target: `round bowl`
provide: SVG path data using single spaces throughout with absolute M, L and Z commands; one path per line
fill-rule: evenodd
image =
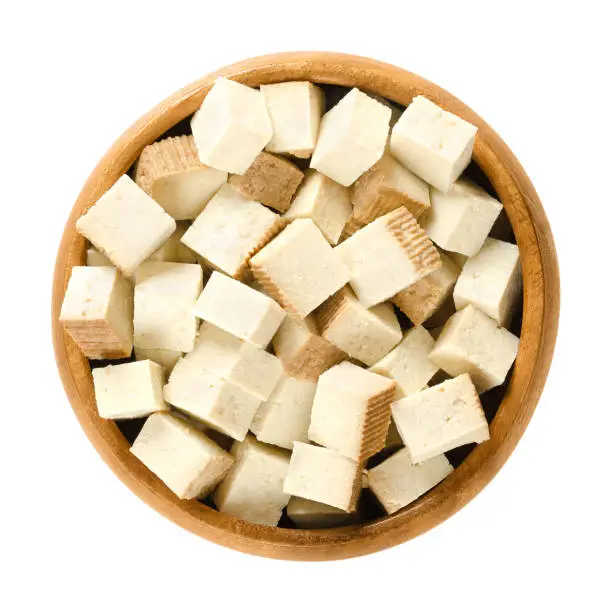
M 558 265 L 549 225 L 535 190 L 516 158 L 502 140 L 478 115 L 450 94 L 426 80 L 399 68 L 366 58 L 333 53 L 307 52 L 270 55 L 240 62 L 209 75 L 172 95 L 129 128 L 113 145 L 89 177 L 74 206 L 66 226 L 57 257 L 52 300 L 52 322 L 56 361 L 68 398 L 86 434 L 109 467 L 139 497 L 169 519 L 205 539 L 248 553 L 291 560 L 331 560 L 363 555 L 404 542 L 436 526 L 468 503 L 495 475 L 513 451 L 534 412 L 550 366 L 557 332 L 559 309 Z M 290 80 L 308 80 L 319 83 L 355 87 L 378 94 L 404 106 L 420 93 L 445 108 L 479 127 L 472 158 L 487 177 L 505 207 L 518 244 L 524 282 L 522 326 L 519 353 L 504 397 L 490 426 L 491 440 L 476 447 L 448 478 L 417 501 L 393 515 L 359 525 L 311 531 L 254 525 L 218 512 L 195 500 L 181 501 L 129 452 L 129 442 L 113 421 L 102 420 L 96 411 L 90 365 L 57 321 L 71 268 L 85 261 L 86 241 L 75 232 L 75 221 L 134 163 L 142 149 L 197 110 L 216 78 L 221 75 L 251 86 Z

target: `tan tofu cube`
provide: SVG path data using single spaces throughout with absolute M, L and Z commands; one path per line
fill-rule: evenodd
M 149 360 L 161 366 L 166 372 L 170 372 L 174 367 L 178 361 L 183 355 L 182 351 L 178 351 L 159 349 L 151 349 L 135 348 L 134 350 L 136 361 Z
M 163 210 L 164 209 L 133 182 L 127 175 L 123 175 L 76 223 L 77 231 L 91 242 L 94 246 L 111 260 L 125 275 L 131 275 L 139 265 L 164 243 L 176 229 L 176 222 Z
M 204 498 L 226 475 L 233 463 L 233 458 L 204 434 L 181 419 L 169 413 L 155 413 L 148 418 L 129 451 L 159 478 L 181 499 Z
M 224 78 L 218 78 L 191 121 L 191 127 L 200 161 L 205 164 L 216 169 L 236 174 L 242 174 L 246 171 L 273 136 L 273 130 L 262 93 L 257 90 Z
M 63 301 L 59 319 L 66 331 L 72 338 L 86 357 L 93 359 L 116 359 L 130 356 L 133 344 L 133 311 L 134 303 L 133 290 L 129 282 L 113 267 L 77 267 L 73 268 Z
M 385 149 L 389 131 L 389 123 L 391 116 L 391 109 L 354 88 L 323 116 L 318 139 L 311 161 L 311 167 L 321 172 L 341 185 L 350 186 L 380 159 Z
M 91 267 L 98 266 L 113 266 L 113 263 L 103 254 L 98 251 L 94 248 L 88 248 L 86 255 L 86 265 Z
M 354 522 L 357 516 L 357 512 L 348 512 L 328 505 L 298 497 L 291 497 L 287 507 L 287 515 L 299 529 L 323 529 L 345 525 Z

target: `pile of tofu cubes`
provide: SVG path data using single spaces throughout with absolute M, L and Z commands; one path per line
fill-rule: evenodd
M 359 522 L 360 496 L 366 486 L 388 514 L 402 509 L 442 481 L 454 470 L 445 453 L 457 447 L 489 440 L 489 429 L 479 395 L 503 383 L 517 355 L 519 339 L 507 329 L 521 297 L 519 254 L 499 201 L 462 175 L 471 159 L 477 128 L 419 95 L 402 111 L 385 100 L 353 88 L 326 112 L 325 89 L 309 82 L 286 82 L 253 88 L 220 77 L 191 120 L 191 134 L 165 138 L 144 148 L 131 176 L 123 175 L 77 222 L 77 231 L 90 242 L 86 265 L 73 268 L 61 312 L 62 325 L 89 360 L 120 360 L 117 364 L 92 363 L 96 404 L 102 419 L 144 419 L 130 451 L 181 499 L 201 499 L 238 519 L 275 527 L 286 509 L 290 526 L 320 528 Z

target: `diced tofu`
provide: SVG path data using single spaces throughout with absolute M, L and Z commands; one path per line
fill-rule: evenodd
M 265 292 L 274 299 L 291 314 L 304 317 L 347 283 L 349 276 L 348 271 L 314 223 L 309 219 L 296 219 L 256 255 L 251 258 L 251 270 Z
M 318 502 L 349 512 L 354 511 L 362 488 L 362 471 L 360 465 L 355 461 L 332 450 L 299 442 L 295 442 L 287 475 L 285 481 L 283 490 L 288 494 Z
M 98 251 L 94 248 L 88 248 L 86 255 L 86 265 L 91 267 L 98 266 L 113 266 L 113 263 L 103 254 Z
M 175 232 L 144 262 L 151 261 L 162 261 L 182 263 L 198 263 L 197 255 L 190 249 L 183 245 L 181 241 L 182 237 L 189 227 L 185 222 L 179 221 Z
M 342 185 L 347 186 L 352 184 L 381 158 L 388 138 L 391 109 L 354 88 L 323 116 L 318 139 L 311 161 L 311 166 Z
M 445 111 L 423 96 L 417 96 L 406 109 L 392 131 L 390 142 L 391 152 L 404 166 L 442 192 L 447 192 L 468 165 L 471 159 L 477 128 L 466 121 L 449 112 Z
M 129 451 L 157 476 L 181 499 L 204 498 L 225 476 L 233 463 L 233 458 L 205 435 L 179 418 L 169 413 L 155 413 L 148 418 Z
M 170 372 L 174 367 L 178 361 L 183 355 L 182 351 L 178 351 L 159 349 L 145 349 L 136 347 L 134 350 L 136 361 L 146 360 L 150 360 L 160 365 L 166 372 Z
M 442 454 L 427 460 L 417 465 L 413 465 L 408 449 L 403 448 L 374 468 L 368 471 L 368 477 L 369 487 L 388 513 L 391 514 L 410 504 L 438 484 L 452 472 L 453 468 L 446 457 Z
M 502 384 L 518 353 L 519 338 L 507 330 L 499 326 L 498 323 L 473 306 L 469 304 L 450 318 L 430 354 L 430 359 L 453 377 L 468 372 L 480 393 Z
M 126 275 L 131 275 L 135 269 L 169 238 L 176 228 L 176 222 L 163 210 L 164 209 L 133 182 L 127 175 L 123 175 L 76 223 L 77 231 L 86 238 L 105 255 Z
M 236 82 L 223 78 L 218 78 L 191 121 L 191 127 L 200 161 L 211 167 L 236 174 L 242 174 L 246 171 L 273 136 L 272 124 L 261 92 Z
M 289 464 L 289 452 L 257 442 L 252 436 L 248 436 L 243 442 L 235 442 L 230 453 L 236 458 L 234 465 L 225 479 L 214 493 L 213 499 L 218 509 L 237 518 L 253 523 L 271 526 L 277 526 L 283 511 L 291 496 L 282 490 Z
M 344 362 L 323 373 L 319 378 L 314 399 L 308 436 L 310 440 L 361 463 L 384 448 L 391 414 L 390 405 L 395 395 L 396 385 L 394 381 L 364 369 L 349 362 Z
M 287 515 L 299 529 L 322 529 L 349 524 L 355 520 L 357 512 L 348 512 L 328 505 L 298 497 L 291 497 L 287 507 Z
M 488 424 L 477 391 L 468 374 L 463 374 L 455 378 L 450 379 L 430 388 L 392 403 L 393 418 L 413 463 L 417 464 L 469 443 L 480 443 L 489 439 Z
M 73 267 L 63 302 L 59 319 L 66 331 L 72 338 L 86 357 L 93 359 L 116 359 L 130 356 L 133 344 L 133 310 L 134 304 L 133 289 L 128 281 L 113 267 L 77 267 Z
M 160 365 L 149 360 L 145 360 L 92 369 L 95 395 L 98 412 L 103 419 L 124 419 L 142 417 L 158 411 L 169 410 L 163 398 L 164 370 Z

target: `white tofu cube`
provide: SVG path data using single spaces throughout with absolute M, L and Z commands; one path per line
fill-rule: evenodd
M 262 525 L 277 526 L 283 511 L 291 496 L 283 491 L 283 485 L 289 466 L 289 452 L 257 442 L 252 436 L 248 436 L 242 443 L 235 442 L 230 450 L 236 461 L 225 479 L 214 493 L 213 500 L 220 511 L 240 519 Z
M 474 183 L 466 179 L 459 179 L 446 194 L 432 188 L 431 195 L 431 208 L 421 220 L 421 224 L 429 237 L 440 247 L 448 251 L 456 252 L 468 256 L 474 255 L 479 251 L 502 208 L 502 204 Z
M 473 306 L 469 304 L 450 318 L 436 342 L 430 354 L 430 359 L 453 377 L 468 372 L 480 393 L 502 384 L 518 353 L 519 338 L 507 330 L 499 326 L 498 323 Z
M 213 324 L 237 337 L 263 348 L 269 344 L 287 314 L 276 302 L 264 294 L 238 281 L 214 271 L 195 305 L 195 314 L 200 318 Z
M 291 497 L 287 507 L 287 515 L 299 529 L 322 529 L 345 525 L 354 521 L 357 514 L 356 512 L 348 512 L 328 505 L 298 497 Z
M 156 202 L 134 183 L 127 175 L 123 175 L 76 223 L 77 231 L 91 242 L 94 246 L 111 260 L 122 272 L 128 276 L 164 242 L 176 230 L 176 223 Z
M 317 385 L 313 382 L 299 380 L 286 375 L 283 375 L 269 398 L 262 403 L 251 424 L 251 429 L 259 441 L 289 449 L 293 448 L 293 441 L 308 442 L 308 430 L 312 406 Z
M 489 439 L 488 424 L 477 391 L 468 374 L 463 374 L 425 390 L 394 402 L 392 406 L 393 418 L 413 463 L 417 464 L 469 443 L 480 443 Z
M 86 265 L 91 267 L 98 266 L 113 266 L 113 263 L 103 254 L 98 251 L 94 248 L 88 248 L 86 255 Z
M 417 465 L 413 465 L 408 449 L 403 448 L 374 468 L 368 470 L 368 479 L 369 487 L 383 506 L 387 514 L 391 514 L 410 504 L 438 484 L 452 472 L 453 468 L 447 458 L 442 454 L 427 460 Z
M 196 264 L 188 264 L 164 262 L 147 262 L 138 268 L 134 277 L 135 282 L 134 297 L 134 343 L 136 347 L 148 349 L 152 348 L 187 352 L 194 348 L 197 330 L 197 322 L 194 312 L 195 301 L 202 290 L 203 276 L 202 268 Z
M 275 153 L 290 154 L 300 158 L 307 158 L 311 156 L 317 141 L 321 117 L 324 111 L 325 103 L 323 90 L 309 82 L 287 82 L 260 86 L 273 127 L 273 136 L 266 146 L 266 150 Z
M 178 221 L 176 231 L 144 262 L 153 261 L 161 261 L 181 263 L 198 263 L 197 255 L 190 249 L 183 245 L 181 241 L 182 237 L 189 227 L 185 222 Z
M 354 88 L 322 117 L 318 140 L 312 156 L 311 167 L 321 172 L 341 185 L 348 186 L 352 184 L 379 160 L 384 152 L 388 136 L 391 109 Z
M 209 202 L 206 207 L 183 236 L 182 242 L 205 259 L 208 265 L 235 278 L 240 278 L 246 270 L 250 258 L 283 228 L 283 222 L 279 216 L 257 202 L 247 199 L 228 185 L 224 185 Z
M 124 419 L 142 417 L 158 411 L 169 410 L 163 397 L 164 372 L 162 367 L 156 363 L 146 360 L 114 365 L 92 369 L 96 403 L 99 415 L 105 419 Z
M 337 244 L 343 229 L 352 212 L 348 189 L 332 180 L 319 172 L 310 169 L 304 181 L 298 190 L 289 209 L 283 216 L 288 219 L 309 218 L 314 222 L 324 235 L 331 245 Z
M 334 451 L 326 448 L 295 442 L 287 475 L 285 481 L 283 490 L 291 495 L 322 503 L 350 512 L 354 511 L 362 488 L 362 471 L 360 466 L 357 462 Z
M 136 347 L 134 350 L 136 361 L 148 360 L 152 361 L 161 366 L 166 372 L 170 372 L 174 367 L 178 361 L 183 355 L 182 351 L 178 351 L 159 349 L 145 349 Z
M 308 219 L 296 219 L 265 247 L 251 258 L 250 267 L 256 279 L 266 294 L 273 298 L 291 314 L 304 317 L 347 283 L 349 276 L 348 271 L 314 223 Z
M 314 399 L 308 435 L 310 440 L 361 463 L 384 448 L 391 414 L 390 405 L 395 395 L 396 385 L 394 381 L 364 369 L 349 362 L 344 362 L 323 373 L 319 378 Z
M 181 499 L 204 498 L 225 476 L 233 463 L 233 458 L 205 435 L 179 418 L 169 413 L 155 413 L 148 418 L 129 451 L 158 477 Z
M 508 325 L 516 307 L 521 291 L 521 273 L 518 247 L 514 244 L 504 242 L 491 238 L 487 238 L 481 250 L 466 262 L 457 281 L 453 295 L 456 308 L 461 309 L 470 303 L 504 326 Z
M 408 331 L 398 346 L 370 368 L 372 372 L 391 378 L 397 382 L 398 397 L 407 396 L 422 390 L 440 368 L 429 360 L 429 354 L 434 345 L 434 340 L 427 330 L 421 326 L 417 326 Z
M 406 109 L 392 130 L 390 142 L 391 152 L 405 167 L 430 184 L 443 192 L 447 192 L 468 165 L 471 159 L 477 128 L 459 117 L 442 109 L 423 96 L 417 96 Z
M 201 162 L 216 169 L 237 174 L 244 173 L 273 136 L 273 130 L 262 93 L 257 90 L 224 78 L 218 78 L 191 121 L 191 127 L 199 157 Z

